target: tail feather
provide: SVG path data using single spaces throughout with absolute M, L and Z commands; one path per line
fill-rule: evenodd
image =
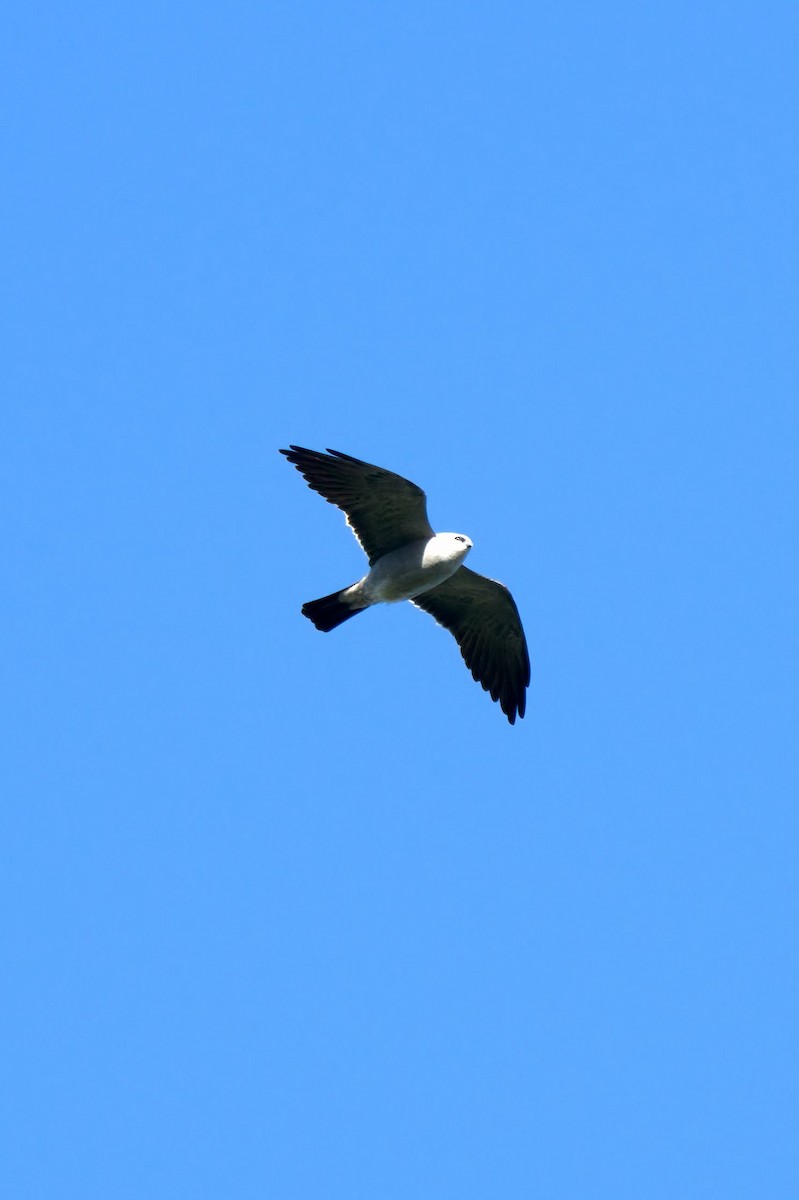
M 310 620 L 318 630 L 326 632 L 330 631 L 365 609 L 352 606 L 341 598 L 345 589 L 306 603 L 302 606 L 302 614 Z

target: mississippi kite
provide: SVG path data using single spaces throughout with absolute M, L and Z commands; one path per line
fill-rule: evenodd
M 435 533 L 427 517 L 425 492 L 404 477 L 331 449 L 326 454 L 294 446 L 280 451 L 301 473 L 313 490 L 341 509 L 368 558 L 371 571 L 355 584 L 303 605 L 302 612 L 320 631 L 329 631 L 376 603 L 408 600 L 431 615 L 454 636 L 475 680 L 498 702 L 511 724 L 524 715 L 531 669 L 525 637 L 516 605 L 507 587 L 462 565 L 473 544 L 464 534 Z

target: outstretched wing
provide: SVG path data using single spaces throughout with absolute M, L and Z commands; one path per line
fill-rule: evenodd
M 347 521 L 368 557 L 370 565 L 385 554 L 415 540 L 432 537 L 434 532 L 427 518 L 425 493 L 419 487 L 399 475 L 339 452 L 331 450 L 326 454 L 291 445 L 290 449 L 280 451 L 302 474 L 311 488 L 345 512 Z
M 526 689 L 530 681 L 530 664 L 526 640 L 517 608 L 509 590 L 501 584 L 461 566 L 452 576 L 432 589 L 414 598 L 412 602 L 430 614 L 455 636 L 463 657 L 473 676 L 500 706 L 511 724 L 524 715 L 526 706 Z

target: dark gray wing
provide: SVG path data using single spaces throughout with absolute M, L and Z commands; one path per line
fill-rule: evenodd
M 526 641 L 517 607 L 509 591 L 504 585 L 461 566 L 451 577 L 432 589 L 414 598 L 412 602 L 430 614 L 455 636 L 463 657 L 473 676 L 500 706 L 511 724 L 515 724 L 516 716 L 523 717 L 526 709 L 526 689 L 530 681 L 530 663 Z
M 326 454 L 291 445 L 290 449 L 280 451 L 302 474 L 311 488 L 345 512 L 348 522 L 368 557 L 370 565 L 385 554 L 415 540 L 432 537 L 434 532 L 427 518 L 425 493 L 417 486 L 403 477 L 340 452 L 329 450 Z

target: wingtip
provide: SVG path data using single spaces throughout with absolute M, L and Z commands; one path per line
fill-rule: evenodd
M 340 460 L 361 466 L 370 466 L 365 461 L 345 453 L 328 447 L 326 449 L 326 453 Z

